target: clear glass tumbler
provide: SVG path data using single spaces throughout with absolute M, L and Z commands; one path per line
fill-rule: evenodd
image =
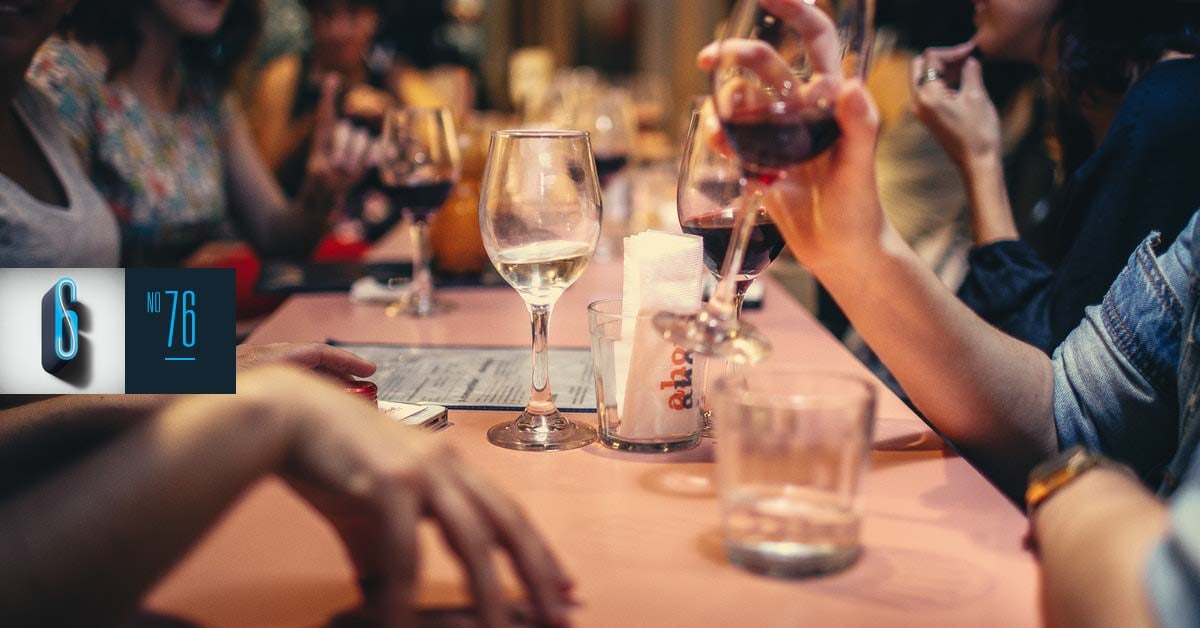
M 681 349 L 670 353 L 669 370 L 660 378 L 640 384 L 653 387 L 653 391 L 663 403 L 658 416 L 626 416 L 626 387 L 632 384 L 627 379 L 631 349 L 628 340 L 639 323 L 648 326 L 652 325 L 652 314 L 624 315 L 622 309 L 622 298 L 613 298 L 594 302 L 588 306 L 589 332 L 596 384 L 599 442 L 608 448 L 641 453 L 662 453 L 685 450 L 697 446 L 701 439 L 703 423 L 694 391 L 693 355 Z
M 717 462 L 724 548 L 731 562 L 753 572 L 782 577 L 797 577 L 840 570 L 855 562 L 860 552 L 861 506 L 858 489 L 869 459 L 874 423 L 875 390 L 871 382 L 852 376 L 784 368 L 776 364 L 744 368 L 716 382 L 712 396 L 721 417 L 721 436 L 717 441 Z

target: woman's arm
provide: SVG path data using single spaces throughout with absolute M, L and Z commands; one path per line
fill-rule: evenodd
M 567 579 L 548 549 L 515 504 L 455 459 L 442 441 L 402 427 L 326 382 L 284 367 L 268 367 L 243 376 L 237 396 L 185 397 L 90 458 L 0 505 L 0 600 L 0 623 L 7 625 L 113 625 L 134 612 L 142 595 L 253 481 L 269 472 L 281 472 L 304 485 L 313 504 L 322 509 L 340 498 L 334 512 L 374 523 L 356 528 L 364 538 L 347 539 L 373 548 L 369 557 L 358 564 L 363 581 L 373 585 L 363 594 L 387 625 L 409 625 L 417 557 L 416 526 L 423 513 L 435 519 L 463 563 L 483 619 L 491 625 L 508 625 L 505 602 L 491 554 L 502 546 L 510 554 L 530 593 L 541 620 L 561 624 L 565 619 Z
M 1078 627 L 1149 628 L 1156 625 L 1146 592 L 1145 571 L 1151 548 L 1163 538 L 1167 528 L 1167 508 L 1133 478 L 1111 469 L 1097 468 L 1080 477 L 1045 502 L 1033 516 L 1033 526 L 1041 553 L 1043 602 L 1048 625 L 1054 627 Z
M 259 154 L 244 114 L 233 97 L 227 98 L 226 165 L 231 207 L 255 248 L 267 256 L 306 257 L 325 231 L 329 214 L 337 205 L 350 186 L 363 175 L 372 145 L 366 133 L 336 121 L 337 80 L 327 80 L 323 87 L 305 180 L 295 200 L 289 201 Z
M 1052 406 L 1053 379 L 1050 361 L 1043 353 L 994 329 L 964 306 L 913 253 L 883 218 L 875 185 L 875 143 L 878 132 L 878 114 L 861 83 L 844 84 L 835 108 L 842 137 L 827 154 L 790 171 L 769 188 L 764 202 L 795 255 L 827 288 L 871 347 L 876 351 L 930 421 L 961 448 L 1010 495 L 1020 494 L 1031 466 L 1058 450 Z M 833 23 L 818 9 L 802 0 L 761 0 L 764 6 L 812 38 L 809 44 L 837 45 Z M 701 69 L 711 69 L 716 53 L 712 46 L 701 53 Z M 753 55 L 742 61 L 751 64 L 783 61 Z M 840 72 L 837 66 L 816 71 Z

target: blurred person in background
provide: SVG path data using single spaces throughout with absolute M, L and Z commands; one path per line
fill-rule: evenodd
M 180 265 L 203 244 L 220 236 L 228 218 L 257 250 L 268 256 L 303 257 L 309 253 L 327 227 L 327 215 L 362 172 L 370 149 L 369 137 L 335 120 L 336 79 L 325 82 L 313 149 L 307 157 L 305 182 L 293 202 L 287 199 L 258 154 L 241 108 L 228 91 L 235 71 L 259 31 L 257 0 L 81 0 L 61 26 L 66 38 L 51 38 L 34 59 L 27 78 L 54 97 L 61 119 L 92 180 L 111 207 L 121 227 L 123 265 Z
M 1128 254 L 1151 230 L 1162 233 L 1162 246 L 1170 245 L 1200 203 L 1200 177 L 1195 176 L 1195 152 L 1200 143 L 1200 112 L 1191 101 L 1200 88 L 1200 16 L 1195 3 L 1184 0 L 1150 0 L 1133 9 L 1120 3 L 1079 0 L 980 0 L 975 3 L 977 33 L 969 43 L 951 48 L 931 49 L 911 64 L 917 116 L 936 134 L 962 174 L 970 196 L 975 245 L 960 296 L 976 312 L 1005 331 L 1048 352 L 1081 322 L 1085 306 L 1099 302 Z M 1003 138 L 996 109 L 985 93 L 980 62 L 971 55 L 977 50 L 988 57 L 1037 64 L 1054 88 L 1057 130 L 1066 182 L 1056 203 L 1048 249 L 1042 257 L 1019 236 L 1004 183 Z
M 388 91 L 390 66 L 373 65 L 367 60 L 378 29 L 380 0 L 304 0 L 303 5 L 311 22 L 312 48 L 298 60 L 268 67 L 254 87 L 248 114 L 262 156 L 289 195 L 297 194 L 305 179 L 307 157 L 311 147 L 323 81 L 330 75 L 338 76 L 343 90 L 338 96 L 338 110 L 373 135 L 378 135 L 384 115 L 396 102 Z
M 0 21 L 0 118 L 0 267 L 110 267 L 119 264 L 120 247 L 116 222 L 103 199 L 89 181 L 58 118 L 53 102 L 25 80 L 25 73 L 38 47 L 54 31 L 63 15 L 74 5 L 73 0 L 39 0 Z

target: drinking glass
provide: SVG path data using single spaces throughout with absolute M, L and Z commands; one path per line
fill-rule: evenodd
M 628 164 L 633 151 L 637 133 L 636 110 L 632 97 L 626 89 L 600 85 L 594 91 L 590 98 L 581 99 L 575 112 L 574 128 L 588 132 L 592 143 L 601 188 L 606 187 Z
M 714 104 L 730 147 L 737 153 L 751 182 L 765 184 L 787 175 L 792 167 L 809 161 L 831 147 L 840 134 L 833 110 L 841 84 L 850 77 L 865 78 L 873 42 L 875 0 L 815 0 L 791 5 L 787 15 L 775 15 L 762 6 L 759 0 L 738 0 L 719 43 L 712 78 Z
M 678 218 L 683 232 L 702 237 L 705 265 L 718 280 L 718 286 L 703 310 L 694 316 L 660 312 L 655 321 L 666 337 L 683 347 L 706 356 L 728 359 L 736 363 L 756 362 L 770 354 L 770 343 L 757 329 L 739 318 L 744 294 L 753 281 L 785 248 L 780 231 L 762 208 L 751 204 L 741 163 L 736 157 L 722 153 L 711 142 L 712 130 L 718 125 L 711 99 L 704 99 L 693 112 L 680 168 L 677 196 Z M 736 246 L 735 228 L 741 223 L 745 243 Z M 736 263 L 733 258 L 735 253 L 741 258 Z
M 555 406 L 550 387 L 547 334 L 551 312 L 558 298 L 583 272 L 595 250 L 599 236 L 602 204 L 592 150 L 587 133 L 576 131 L 496 131 L 492 136 L 479 206 L 481 230 L 488 255 L 500 275 L 517 290 L 526 305 L 531 320 L 533 356 L 530 399 L 524 412 L 514 420 L 493 426 L 488 433 L 489 442 L 509 449 L 546 451 L 572 449 L 594 442 L 597 433 L 593 427 L 566 419 Z
M 419 317 L 431 316 L 447 308 L 437 302 L 433 292 L 429 222 L 436 211 L 447 201 L 460 173 L 459 145 L 451 112 L 444 108 L 408 108 L 390 111 L 385 119 L 380 149 L 378 169 L 384 192 L 395 207 L 401 208 L 412 224 L 413 262 L 413 276 L 411 288 L 401 306 L 407 314 Z
M 714 395 L 721 418 L 721 435 L 716 444 L 718 489 L 721 508 L 723 545 L 730 562 L 755 572 L 784 577 L 802 576 L 838 570 L 854 563 L 860 552 L 861 502 L 858 488 L 869 460 L 874 424 L 875 391 L 871 383 L 853 376 L 808 371 L 771 364 L 748 367 L 716 382 Z

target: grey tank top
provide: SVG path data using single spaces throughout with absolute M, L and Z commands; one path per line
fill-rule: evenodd
M 13 103 L 21 119 L 35 139 L 65 191 L 68 204 L 66 208 L 49 205 L 35 198 L 6 176 L 0 174 L 0 267 L 114 267 L 120 264 L 120 243 L 117 223 L 106 203 L 92 185 L 59 122 L 52 101 L 27 84 L 19 92 Z

